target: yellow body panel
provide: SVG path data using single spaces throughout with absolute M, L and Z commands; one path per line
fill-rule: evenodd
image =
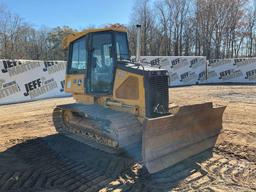
M 129 72 L 117 68 L 116 72 L 115 79 L 113 87 L 113 95 L 101 96 L 96 97 L 96 96 L 86 94 L 85 89 L 85 85 L 84 81 L 85 79 L 85 75 L 78 74 L 72 75 L 67 74 L 65 81 L 65 91 L 72 94 L 74 98 L 77 102 L 88 104 L 93 104 L 106 105 L 107 107 L 122 111 L 126 111 L 134 114 L 140 117 L 145 117 L 145 97 L 144 84 L 144 80 L 143 76 Z M 116 91 L 122 87 L 125 81 L 132 77 L 138 78 L 138 97 L 134 99 L 127 99 L 121 98 L 117 96 Z M 124 88 L 132 91 L 132 90 L 135 85 Z
M 127 105 L 136 106 L 137 106 L 139 110 L 139 114 L 138 115 L 142 117 L 143 116 L 144 118 L 145 114 L 145 100 L 144 81 L 144 77 L 141 75 L 136 74 L 119 69 L 117 69 L 115 79 L 113 91 L 113 99 L 121 102 Z M 126 99 L 118 98 L 116 94 L 116 90 L 121 86 L 122 86 L 123 82 L 127 80 L 130 76 L 138 78 L 138 80 L 139 86 L 138 84 L 139 91 L 139 95 L 138 99 Z

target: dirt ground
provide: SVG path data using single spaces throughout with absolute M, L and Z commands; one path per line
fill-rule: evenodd
M 59 98 L 16 104 L 0 106 L 0 191 L 42 191 L 46 192 L 79 191 L 154 191 L 256 191 L 256 86 L 190 86 L 170 89 L 170 100 L 180 105 L 212 101 L 216 104 L 227 106 L 223 120 L 224 128 L 213 151 L 207 151 L 156 174 L 149 175 L 139 162 L 125 156 L 117 156 L 98 151 L 61 135 L 57 134 L 53 126 L 51 112 L 56 105 L 74 102 L 73 98 Z

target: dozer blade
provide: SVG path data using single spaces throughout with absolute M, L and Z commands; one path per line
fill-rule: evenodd
M 173 165 L 189 157 L 199 153 L 209 148 L 214 147 L 217 137 L 222 128 L 222 119 L 223 113 L 226 107 L 225 106 L 217 107 L 213 107 L 212 103 L 203 103 L 205 104 L 189 105 L 180 107 L 179 111 L 175 114 L 158 118 L 150 119 L 146 119 L 144 123 L 142 141 L 142 151 L 143 161 L 150 174 L 154 173 Z

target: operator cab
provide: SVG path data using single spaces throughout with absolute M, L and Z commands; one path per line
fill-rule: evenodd
M 127 33 L 118 31 L 108 30 L 109 31 L 90 32 L 69 44 L 69 54 L 68 61 L 67 74 L 85 74 L 85 90 L 87 94 L 96 95 L 108 95 L 112 93 L 115 70 L 118 61 L 123 60 L 128 60 L 130 59 L 128 43 L 127 37 Z

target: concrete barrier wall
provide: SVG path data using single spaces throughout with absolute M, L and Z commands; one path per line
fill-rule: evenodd
M 66 65 L 66 61 L 47 61 L 25 60 L 0 60 L 0 104 L 14 103 L 35 100 L 46 98 L 65 96 L 68 96 L 68 94 L 64 93 L 64 84 Z

